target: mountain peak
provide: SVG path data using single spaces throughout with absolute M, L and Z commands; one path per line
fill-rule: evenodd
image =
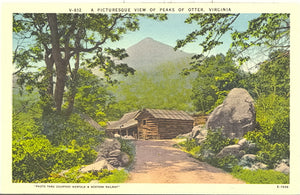
M 148 37 L 144 39 L 133 45 L 127 49 L 127 54 L 128 52 L 129 57 L 123 60 L 128 64 L 128 65 L 138 70 L 148 70 L 153 68 L 163 63 L 169 62 L 172 61 L 176 61 L 181 58 L 184 58 L 191 57 L 191 54 L 186 53 L 181 51 L 175 51 L 173 47 L 164 43 L 157 41 L 150 37 Z
M 172 47 L 168 45 L 153 39 L 154 38 L 148 37 L 143 39 L 142 40 L 128 48 L 127 50 L 132 50 L 132 48 L 135 49 L 139 47 L 146 48 L 144 49 L 149 48 L 150 48 L 154 46 L 155 47 L 166 47 L 174 49 Z

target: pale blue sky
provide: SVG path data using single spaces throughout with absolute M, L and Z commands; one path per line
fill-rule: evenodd
M 117 42 L 111 43 L 107 43 L 107 45 L 113 48 L 124 48 L 126 49 L 131 46 L 148 37 L 152 38 L 157 41 L 164 43 L 173 47 L 176 45 L 176 41 L 180 39 L 184 39 L 186 35 L 190 33 L 195 30 L 201 28 L 195 24 L 189 24 L 183 23 L 188 16 L 188 14 L 168 14 L 168 20 L 164 21 L 158 21 L 146 18 L 140 18 L 140 30 L 133 32 L 129 32 L 123 36 L 121 40 Z M 241 14 L 234 24 L 234 28 L 238 30 L 246 30 L 248 26 L 248 22 L 254 18 L 255 18 L 260 14 Z M 230 46 L 231 42 L 231 37 L 229 32 L 222 37 L 223 44 L 215 48 L 209 55 L 214 55 L 220 53 L 226 53 Z M 202 52 L 202 48 L 198 44 L 200 43 L 198 42 L 187 44 L 184 48 L 180 48 L 180 50 L 190 53 L 200 54 Z M 13 40 L 13 49 L 15 49 L 17 44 L 17 40 Z

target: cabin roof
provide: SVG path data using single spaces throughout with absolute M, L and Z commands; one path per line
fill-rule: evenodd
M 127 113 L 123 115 L 121 119 L 117 121 L 112 121 L 108 122 L 108 127 L 107 125 L 106 129 L 110 130 L 117 129 L 121 129 L 119 128 L 125 129 L 134 126 L 138 124 L 138 121 L 136 120 L 135 119 L 139 111 L 135 111 L 133 112 Z
M 137 111 L 131 112 L 124 114 L 120 120 L 116 121 L 112 121 L 108 122 L 108 126 L 106 128 L 107 130 L 126 129 L 135 126 L 137 126 L 138 122 L 136 119 L 141 118 L 143 117 L 143 113 L 148 113 L 157 119 L 166 119 L 185 120 L 194 121 L 194 118 L 187 113 L 183 111 L 171 110 L 151 109 L 144 109 L 141 111 Z
M 147 112 L 153 116 L 154 118 L 161 119 L 169 119 L 186 120 L 194 120 L 194 118 L 187 113 L 183 111 L 171 110 L 152 109 L 145 109 L 141 112 Z M 138 118 L 140 115 L 137 116 L 137 117 Z

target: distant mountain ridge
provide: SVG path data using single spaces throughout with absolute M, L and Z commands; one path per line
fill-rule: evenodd
M 179 50 L 175 51 L 172 46 L 165 44 L 148 37 L 144 39 L 130 47 L 126 50 L 129 56 L 123 60 L 123 62 L 128 64 L 129 66 L 135 68 L 137 70 L 150 70 L 162 64 L 162 63 L 171 62 L 177 62 L 178 60 L 191 58 L 194 54 L 184 52 Z

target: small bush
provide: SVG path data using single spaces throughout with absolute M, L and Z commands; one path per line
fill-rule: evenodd
M 185 150 L 189 152 L 190 151 L 194 148 L 198 146 L 198 144 L 197 144 L 195 139 L 186 139 L 186 141 L 178 143 L 178 145 L 179 145 L 185 148 Z
M 258 170 L 254 171 L 247 169 L 243 169 L 243 168 L 239 166 L 235 166 L 233 169 L 231 174 L 235 177 L 240 179 L 248 183 L 253 184 L 289 184 L 289 175 L 286 175 L 282 173 L 272 170 Z
M 201 144 L 202 148 L 201 150 L 203 151 L 208 150 L 206 151 L 210 151 L 215 154 L 219 153 L 224 147 L 230 145 L 235 144 L 236 140 L 232 139 L 230 139 L 224 136 L 221 129 L 219 129 L 212 131 L 213 130 L 208 130 L 207 136 L 204 142 Z
M 123 138 L 118 138 L 118 140 L 121 144 L 121 151 L 124 152 L 129 155 L 129 166 L 131 165 L 134 160 L 135 154 L 135 147 L 133 143 L 131 141 L 122 139 Z

